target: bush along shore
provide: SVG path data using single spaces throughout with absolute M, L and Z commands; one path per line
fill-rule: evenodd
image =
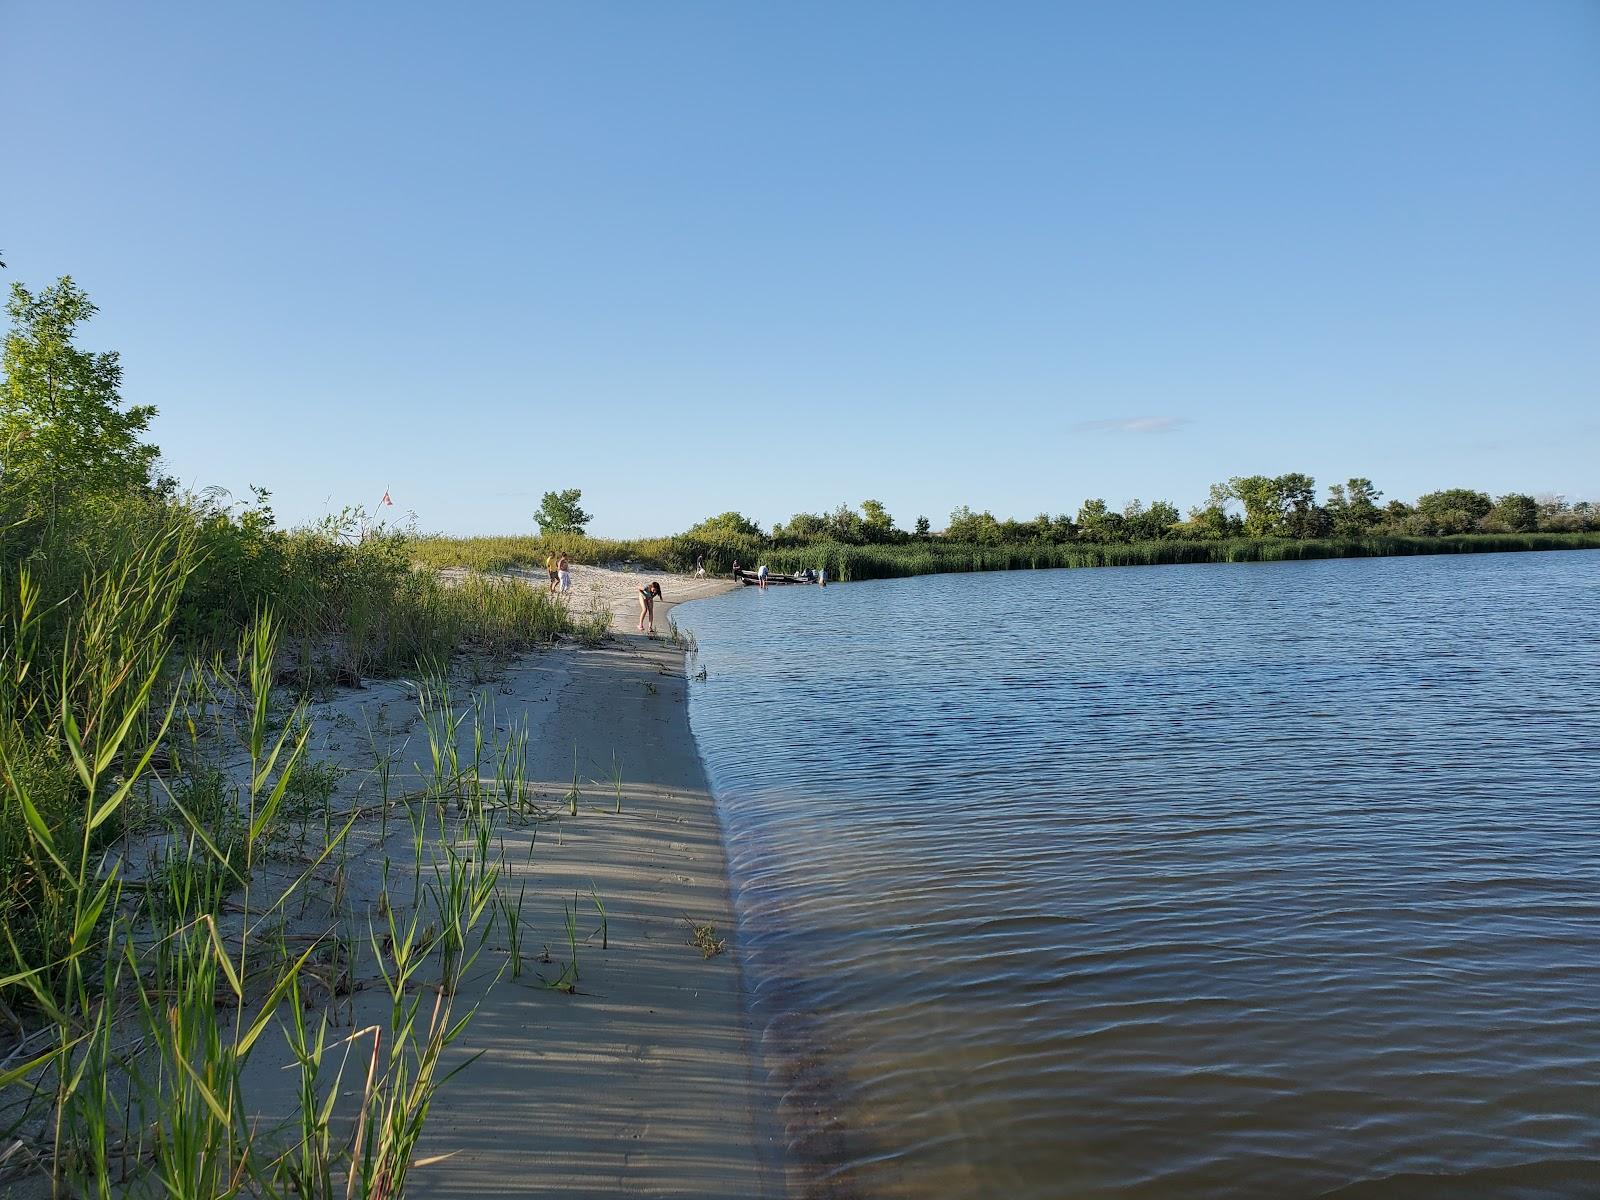
M 479 695 L 467 708 L 451 698 L 449 675 L 430 667 L 392 692 L 401 725 L 318 727 L 305 691 L 281 688 L 283 628 L 268 610 L 250 618 L 229 650 L 185 654 L 177 631 L 197 565 L 194 527 L 179 523 L 154 532 L 85 576 L 75 595 L 47 604 L 27 564 L 8 574 L 0 598 L 0 930 L 0 1118 L 7 1131 L 0 1182 L 7 1195 L 400 1196 L 451 1047 L 465 1032 L 473 1009 L 458 1004 L 458 987 L 470 970 L 523 973 L 521 913 L 500 886 L 510 831 L 562 819 L 527 780 L 525 739 L 496 737 L 500 722 Z M 564 628 L 557 602 L 520 583 L 518 597 L 404 610 L 430 651 L 449 644 L 450 630 L 426 629 L 428 615 L 489 625 L 505 648 Z M 318 753 L 329 737 L 350 738 L 371 751 L 366 769 L 339 768 Z M 347 775 L 357 775 L 355 804 L 334 800 Z M 376 981 L 382 994 L 356 1007 L 353 992 Z
M 522 972 L 520 920 L 499 888 L 506 830 L 559 818 L 555 805 L 538 806 L 514 728 L 508 740 L 482 703 L 450 699 L 451 660 L 481 670 L 570 634 L 591 641 L 610 629 L 609 611 L 578 616 L 544 590 L 514 580 L 446 579 L 415 564 L 404 536 L 368 532 L 354 512 L 301 531 L 279 529 L 264 491 L 242 507 L 221 495 L 183 496 L 157 473 L 157 450 L 142 439 L 153 410 L 122 404 L 117 355 L 79 350 L 75 330 L 95 309 L 68 278 L 37 295 L 13 287 L 0 398 L 0 1130 L 0 1192 L 6 1195 L 392 1197 L 402 1194 L 450 1046 L 462 1036 L 472 1010 L 458 1008 L 458 985 L 469 970 Z M 361 741 L 372 761 L 358 773 L 320 756 L 314 703 L 342 685 L 404 672 L 412 681 L 387 685 L 406 734 L 378 723 L 318 735 Z M 355 981 L 377 982 L 385 1003 L 366 1003 L 353 1031 Z M 506 932 L 486 953 L 496 919 Z

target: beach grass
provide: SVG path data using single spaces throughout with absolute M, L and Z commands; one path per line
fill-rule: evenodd
M 397 903 L 384 859 L 382 900 L 370 928 L 358 928 L 344 893 L 351 832 L 364 810 L 333 808 L 343 771 L 312 760 L 307 697 L 279 683 L 305 681 L 306 641 L 351 634 L 350 627 L 258 607 L 226 649 L 215 626 L 201 638 L 182 626 L 196 573 L 205 569 L 204 540 L 191 521 L 150 522 L 104 552 L 79 560 L 86 573 L 70 587 L 56 562 L 23 561 L 0 573 L 0 1005 L 8 1026 L 0 1046 L 0 1115 L 15 1149 L 0 1166 L 0 1191 L 32 1175 L 58 1194 L 107 1197 L 139 1194 L 398 1197 L 435 1094 L 448 1077 L 443 1058 L 468 1024 L 455 999 L 462 978 L 482 959 L 497 912 L 507 926 L 506 970 L 521 973 L 521 899 L 496 907 L 504 856 L 491 853 L 501 823 L 527 816 L 526 733 L 499 751 L 493 710 L 479 694 L 463 712 L 453 708 L 442 665 L 463 646 L 506 655 L 550 640 L 570 628 L 560 602 L 517 581 L 470 578 L 453 584 L 405 565 L 360 622 L 357 646 L 331 649 L 368 670 L 436 666 L 418 679 L 419 719 L 429 730 L 432 776 L 415 796 L 393 796 L 390 758 L 369 726 L 384 832 L 396 802 L 411 815 L 411 897 Z M 297 1077 L 296 1106 L 264 1123 L 250 1065 L 266 1038 L 287 1040 Z M 389 992 L 385 1019 L 334 1037 L 331 1013 L 346 1002 L 359 964 Z M 290 936 L 287 922 L 311 900 L 330 917 L 316 933 Z M 244 756 L 225 771 L 218 755 Z

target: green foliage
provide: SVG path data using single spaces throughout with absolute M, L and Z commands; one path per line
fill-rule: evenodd
M 869 499 L 862 502 L 862 513 L 860 529 L 863 540 L 869 544 L 881 544 L 896 540 L 898 533 L 894 526 L 892 517 L 880 501 Z
M 1243 477 L 1234 477 L 1228 481 L 1227 492 L 1244 507 L 1244 533 L 1251 537 L 1267 537 L 1280 533 L 1285 518 L 1285 501 L 1277 479 L 1259 475 Z
M 777 545 L 800 545 L 829 539 L 829 521 L 827 516 L 809 513 L 795 513 L 787 523 L 780 522 L 772 528 L 772 542 Z
M 943 538 L 950 541 L 978 544 L 998 544 L 1002 539 L 1000 524 L 988 509 L 976 514 L 965 504 L 952 511 Z
M 1329 485 L 1329 497 L 1326 507 L 1331 534 L 1340 537 L 1360 537 L 1373 530 L 1383 521 L 1384 514 L 1377 504 L 1382 495 L 1367 478 L 1350 478 L 1346 484 Z
M 1486 493 L 1468 489 L 1457 488 L 1428 493 L 1418 498 L 1415 512 L 1410 521 L 1410 532 L 1424 536 L 1438 536 L 1471 532 L 1493 509 L 1493 502 Z
M 1278 531 L 1281 535 L 1296 538 L 1308 538 L 1324 536 L 1329 530 L 1326 513 L 1316 505 L 1315 481 L 1311 476 L 1300 473 L 1290 473 L 1278 477 L 1275 481 L 1283 513 Z
M 743 539 L 759 539 L 764 536 L 759 525 L 735 511 L 729 511 L 701 521 L 686 531 L 686 535 L 701 537 L 710 540 Z
M 1570 503 L 1563 497 L 1558 495 L 1544 498 L 1538 502 L 1538 528 L 1543 531 L 1575 532 L 1600 528 L 1600 506 L 1584 501 Z
M 1159 540 L 1172 536 L 1181 519 L 1176 505 L 1164 500 L 1153 501 L 1148 508 L 1144 508 L 1137 499 L 1129 503 L 1123 514 L 1125 525 L 1131 541 Z
M 1487 516 L 1486 523 L 1493 525 L 1496 532 L 1530 532 L 1538 527 L 1540 514 L 1537 502 L 1530 496 L 1514 493 L 1501 496 Z
M 1087 499 L 1080 507 L 1076 520 L 1082 541 L 1111 544 L 1129 541 L 1126 523 L 1122 515 L 1110 510 L 1102 498 Z
M 564 534 L 582 535 L 593 516 L 579 506 L 582 491 L 574 488 L 544 493 L 539 510 L 533 516 L 543 535 Z
M 712 540 L 690 535 L 644 539 L 602 539 L 579 535 L 511 535 L 456 538 L 434 535 L 412 538 L 406 542 L 406 551 L 413 565 L 433 569 L 460 567 L 480 572 L 499 573 L 521 568 L 542 570 L 545 557 L 550 553 L 566 553 L 576 563 L 631 565 L 667 569 L 672 545 L 681 540 L 690 545 Z M 751 545 L 761 544 L 755 539 L 749 539 Z
M 5 339 L 3 357 L 4 380 L 0 387 L 0 486 L 28 512 L 54 521 L 67 494 L 130 490 L 148 486 L 158 450 L 140 440 L 156 410 L 149 406 L 124 407 L 120 394 L 122 369 L 116 352 L 89 353 L 74 346 L 77 328 L 97 310 L 69 276 L 34 295 L 19 283 L 13 285 L 7 311 L 13 324 Z
M 861 512 L 842 504 L 830 512 L 822 514 L 795 513 L 787 523 L 780 523 L 773 528 L 771 543 L 781 546 L 797 546 L 826 541 L 849 544 L 885 544 L 904 541 L 906 535 L 894 527 L 892 517 L 880 501 L 870 499 L 863 502 Z

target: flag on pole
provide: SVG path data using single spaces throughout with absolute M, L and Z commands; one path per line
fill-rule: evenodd
M 393 502 L 391 498 L 388 490 L 386 490 L 379 505 L 384 505 L 393 506 Z

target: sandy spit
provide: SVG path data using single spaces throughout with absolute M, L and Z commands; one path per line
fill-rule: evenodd
M 607 915 L 607 949 L 592 934 L 580 949 L 582 979 L 574 996 L 504 978 L 486 989 L 467 1041 L 484 1055 L 447 1086 L 419 1152 L 454 1156 L 414 1177 L 410 1194 L 419 1198 L 515 1196 L 769 1197 L 783 1194 L 774 1104 L 755 1065 L 753 1034 L 747 1022 L 720 829 L 688 720 L 683 651 L 635 632 L 637 583 L 630 573 L 578 569 L 577 577 L 600 587 L 621 631 L 607 648 L 544 655 L 545 678 L 532 694 L 513 686 L 541 718 L 529 766 L 556 804 L 571 786 L 575 749 L 581 786 L 580 815 L 543 830 L 534 846 L 506 845 L 510 861 L 532 855 L 503 887 L 527 886 L 529 923 L 560 961 L 563 905 L 577 895 L 585 934 L 598 925 L 590 890 L 602 897 Z M 663 631 L 670 602 L 724 589 L 725 582 L 666 579 L 656 627 Z M 691 943 L 691 923 L 712 925 L 728 948 L 709 958 Z M 621 814 L 608 776 L 615 762 L 624 776 Z
M 482 1197 L 694 1197 L 751 1200 L 785 1194 L 776 1109 L 747 1016 L 720 827 L 688 719 L 684 650 L 666 638 L 637 634 L 638 588 L 656 578 L 664 588 L 655 610 L 658 635 L 665 635 L 674 604 L 728 590 L 732 582 L 578 566 L 568 603 L 583 612 L 599 606 L 613 613 L 613 637 L 600 648 L 561 647 L 523 657 L 490 679 L 453 678 L 453 708 L 463 719 L 459 752 L 470 760 L 471 712 L 487 713 L 492 736 L 483 753 L 486 774 L 505 739 L 526 728 L 532 803 L 545 819 L 507 824 L 496 836 L 505 864 L 500 891 L 524 896 L 523 976 L 511 978 L 503 928 L 495 927 L 476 970 L 463 983 L 456 1013 L 478 1008 L 454 1055 L 457 1063 L 478 1056 L 444 1087 L 428 1120 L 406 1194 L 418 1200 Z M 374 748 L 366 731 L 378 729 L 399 791 L 420 786 L 429 747 L 411 683 L 386 680 L 315 705 L 316 757 L 344 767 L 346 801 L 372 803 Z M 362 847 L 339 880 L 353 925 L 375 920 L 384 858 L 408 864 L 406 820 L 395 816 L 386 840 L 365 824 L 354 839 Z M 281 1049 L 253 1059 L 251 1090 L 268 1112 L 287 1111 L 293 1074 Z M 350 1031 L 383 1020 L 388 996 L 368 977 L 344 1003 L 343 1026 Z M 565 905 L 578 910 L 580 981 L 571 995 L 548 987 L 568 959 Z M 725 948 L 709 957 L 692 943 L 694 925 L 710 926 Z M 575 818 L 567 800 L 576 772 L 580 797 Z M 596 895 L 606 909 L 603 942 Z M 613 772 L 621 770 L 621 812 Z M 543 572 L 521 574 L 542 587 Z
M 576 565 L 569 604 L 610 609 L 616 634 L 606 647 L 532 655 L 492 686 L 498 725 L 528 719 L 530 776 L 540 781 L 540 804 L 563 807 L 577 760 L 581 812 L 539 828 L 536 841 L 508 830 L 504 852 L 514 869 L 501 887 L 527 890 L 526 917 L 535 957 L 548 945 L 553 964 L 533 964 L 520 980 L 480 981 L 479 1008 L 462 1048 L 482 1056 L 446 1086 L 418 1153 L 451 1157 L 414 1175 L 407 1193 L 421 1200 L 474 1197 L 778 1197 L 784 1192 L 775 1103 L 755 1060 L 755 1039 L 746 1014 L 723 847 L 714 805 L 688 722 L 684 653 L 666 640 L 637 634 L 638 588 L 659 578 L 665 595 L 656 605 L 656 630 L 664 634 L 673 604 L 727 590 L 732 583 Z M 566 956 L 563 908 L 575 897 L 581 911 L 580 982 L 575 996 L 552 990 L 527 972 L 555 973 Z M 692 925 L 711 925 L 726 948 L 709 958 L 692 944 Z M 608 929 L 602 949 L 592 892 L 604 902 Z M 620 766 L 623 782 L 620 815 L 611 772 Z

